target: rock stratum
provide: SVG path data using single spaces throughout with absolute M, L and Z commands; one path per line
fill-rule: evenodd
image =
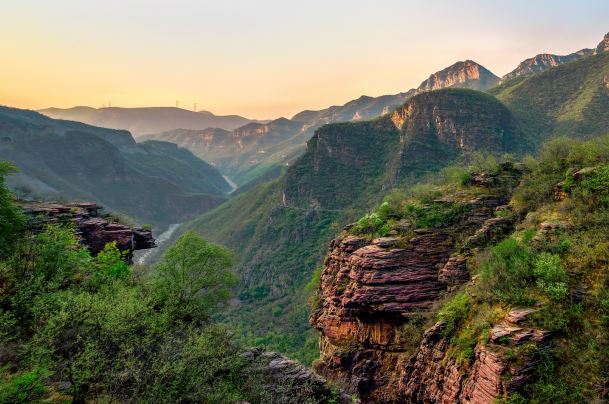
M 95 203 L 87 202 L 69 204 L 28 202 L 20 205 L 29 222 L 28 227 L 33 231 L 39 231 L 45 226 L 51 224 L 69 225 L 73 226 L 76 235 L 82 244 L 86 246 L 90 253 L 95 256 L 105 248 L 106 244 L 114 242 L 119 250 L 124 253 L 128 262 L 132 261 L 134 251 L 146 249 L 155 248 L 156 244 L 151 231 L 138 227 L 133 227 L 114 222 L 99 213 L 103 208 Z

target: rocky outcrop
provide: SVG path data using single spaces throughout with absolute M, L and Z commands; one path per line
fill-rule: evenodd
M 510 311 L 502 322 L 492 329 L 489 339 L 480 341 L 474 349 L 474 357 L 471 363 L 458 361 L 453 358 L 447 358 L 447 351 L 450 345 L 448 340 L 444 335 L 445 323 L 439 322 L 427 330 L 417 352 L 402 370 L 399 386 L 400 399 L 411 402 L 458 403 L 486 404 L 501 401 L 511 392 L 518 391 L 533 379 L 535 360 L 530 354 L 524 353 L 516 363 L 510 357 L 510 353 L 517 349 L 526 342 L 536 345 L 545 344 L 552 335 L 547 331 L 517 326 L 511 321 L 522 322 L 535 310 L 527 308 L 518 308 Z
M 321 277 L 320 300 L 309 320 L 320 333 L 321 359 L 314 364 L 320 374 L 337 381 L 348 391 L 357 394 L 366 402 L 433 401 L 452 402 L 455 398 L 465 397 L 466 381 L 470 379 L 470 369 L 449 361 L 443 363 L 449 343 L 442 335 L 443 324 L 437 324 L 426 332 L 419 346 L 412 326 L 433 312 L 441 296 L 468 281 L 467 259 L 472 244 L 481 245 L 498 239 L 510 231 L 514 222 L 510 218 L 495 217 L 496 208 L 505 208 L 506 197 L 486 194 L 460 202 L 465 205 L 465 212 L 459 220 L 447 227 L 413 230 L 402 220 L 394 226 L 393 236 L 370 240 L 362 236 L 350 235 L 332 241 Z M 480 378 L 484 378 L 495 357 L 485 346 L 476 349 Z M 476 385 L 470 389 L 471 402 L 478 402 L 476 396 L 482 389 L 479 382 L 471 382 Z M 476 236 L 479 242 L 464 242 Z M 451 203 L 449 199 L 435 203 Z
M 602 41 L 598 44 L 595 50 L 595 54 L 600 54 L 609 51 L 609 33 L 607 33 L 604 37 Z
M 458 62 L 444 69 L 433 74 L 417 88 L 417 92 L 422 92 L 454 87 L 457 88 L 465 88 L 483 91 L 496 85 L 500 79 L 487 69 L 475 62 L 470 60 Z
M 520 76 L 527 76 L 542 72 L 556 66 L 566 63 L 578 60 L 584 57 L 589 56 L 596 52 L 592 49 L 583 49 L 579 51 L 568 55 L 541 54 L 537 55 L 522 62 L 512 71 L 502 77 L 501 81 L 504 82 Z
M 156 247 L 155 241 L 150 230 L 132 227 L 114 222 L 98 213 L 102 208 L 95 203 L 85 202 L 70 204 L 44 203 L 25 203 L 21 205 L 24 212 L 29 219 L 29 227 L 34 231 L 39 231 L 47 224 L 70 224 L 74 226 L 75 233 L 93 255 L 99 254 L 107 243 L 115 242 L 118 249 L 126 254 L 126 258 L 130 263 L 134 251 Z
M 351 397 L 336 389 L 332 389 L 325 379 L 316 374 L 306 367 L 278 353 L 264 350 L 260 348 L 252 348 L 241 355 L 247 364 L 245 371 L 251 374 L 259 375 L 259 379 L 265 383 L 264 393 L 272 403 L 293 403 L 312 402 L 319 403 L 332 401 L 338 403 L 352 403 Z

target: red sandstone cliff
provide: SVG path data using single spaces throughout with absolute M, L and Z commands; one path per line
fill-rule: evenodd
M 463 201 L 464 195 L 455 195 L 466 207 L 466 212 L 458 223 L 445 228 L 408 229 L 408 222 L 396 225 L 391 236 L 371 240 L 363 236 L 345 234 L 331 243 L 322 274 L 318 302 L 310 317 L 311 324 L 320 332 L 321 358 L 313 365 L 320 374 L 336 381 L 349 392 L 357 394 L 364 402 L 437 402 L 490 403 L 523 386 L 532 376 L 532 363 L 526 358 L 517 364 L 508 360 L 507 349 L 527 343 L 540 344 L 550 336 L 547 332 L 523 326 L 531 310 L 512 310 L 492 328 L 488 339 L 481 338 L 475 347 L 472 361 L 458 361 L 451 353 L 450 338 L 443 333 L 445 324 L 432 320 L 442 298 L 471 280 L 467 267 L 473 249 L 499 240 L 511 231 L 514 219 L 494 215 L 497 209 L 505 209 L 509 194 L 495 193 L 478 195 Z M 496 179 L 484 174 L 471 179 L 479 186 L 491 186 Z M 425 324 L 434 324 L 417 337 L 413 329 L 423 328 Z M 452 201 L 444 199 L 438 203 Z

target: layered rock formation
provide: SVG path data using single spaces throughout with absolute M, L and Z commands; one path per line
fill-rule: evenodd
M 132 227 L 113 222 L 101 216 L 99 212 L 102 208 L 94 203 L 87 202 L 71 204 L 41 203 L 29 203 L 21 205 L 24 212 L 29 219 L 29 228 L 35 231 L 39 231 L 47 224 L 70 224 L 74 226 L 75 234 L 94 256 L 104 249 L 106 243 L 115 242 L 118 249 L 126 254 L 127 261 L 131 262 L 134 251 L 156 247 L 155 241 L 150 230 Z
M 426 331 L 418 351 L 401 371 L 398 385 L 399 399 L 411 402 L 458 403 L 473 403 L 484 404 L 496 402 L 512 392 L 520 390 L 524 385 L 532 380 L 535 360 L 529 355 L 523 355 L 519 362 L 515 363 L 509 359 L 510 352 L 528 342 L 537 345 L 544 344 L 552 336 L 548 331 L 518 326 L 535 310 L 529 309 L 514 309 L 509 312 L 504 320 L 493 328 L 488 341 L 475 347 L 472 364 L 460 362 L 452 358 L 448 358 L 449 340 L 443 336 L 444 323 L 438 322 Z
M 549 333 L 522 325 L 534 310 L 525 308 L 510 311 L 489 333 L 489 338 L 475 345 L 472 362 L 458 360 L 450 352 L 450 336 L 444 332 L 445 324 L 439 321 L 422 334 L 423 323 L 429 322 L 442 297 L 469 281 L 468 260 L 475 249 L 497 242 L 511 231 L 515 219 L 509 215 L 496 216 L 495 211 L 506 210 L 507 194 L 480 194 L 470 199 L 459 193 L 433 203 L 462 203 L 465 211 L 455 222 L 438 228 L 412 229 L 400 221 L 392 231 L 393 236 L 373 239 L 347 233 L 332 242 L 323 269 L 317 304 L 310 317 L 311 324 L 320 332 L 321 358 L 314 365 L 319 373 L 340 383 L 347 391 L 357 394 L 365 402 L 440 402 L 489 403 L 521 388 L 532 376 L 531 362 L 527 359 L 518 363 L 509 362 L 507 350 L 527 343 L 542 344 L 550 337 Z M 479 174 L 471 180 L 495 185 L 497 177 Z M 518 178 L 518 171 L 506 164 L 505 171 Z

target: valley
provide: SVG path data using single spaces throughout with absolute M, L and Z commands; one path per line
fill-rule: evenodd
M 29 386 L 23 402 L 61 401 L 86 402 L 475 403 L 540 403 L 605 402 L 609 395 L 609 33 L 596 46 L 569 53 L 541 53 L 524 60 L 502 77 L 468 58 L 433 73 L 417 87 L 388 95 L 359 97 L 344 104 L 263 120 L 169 107 L 81 107 L 32 110 L 0 106 L 0 380 L 0 403 L 16 401 L 22 385 Z

